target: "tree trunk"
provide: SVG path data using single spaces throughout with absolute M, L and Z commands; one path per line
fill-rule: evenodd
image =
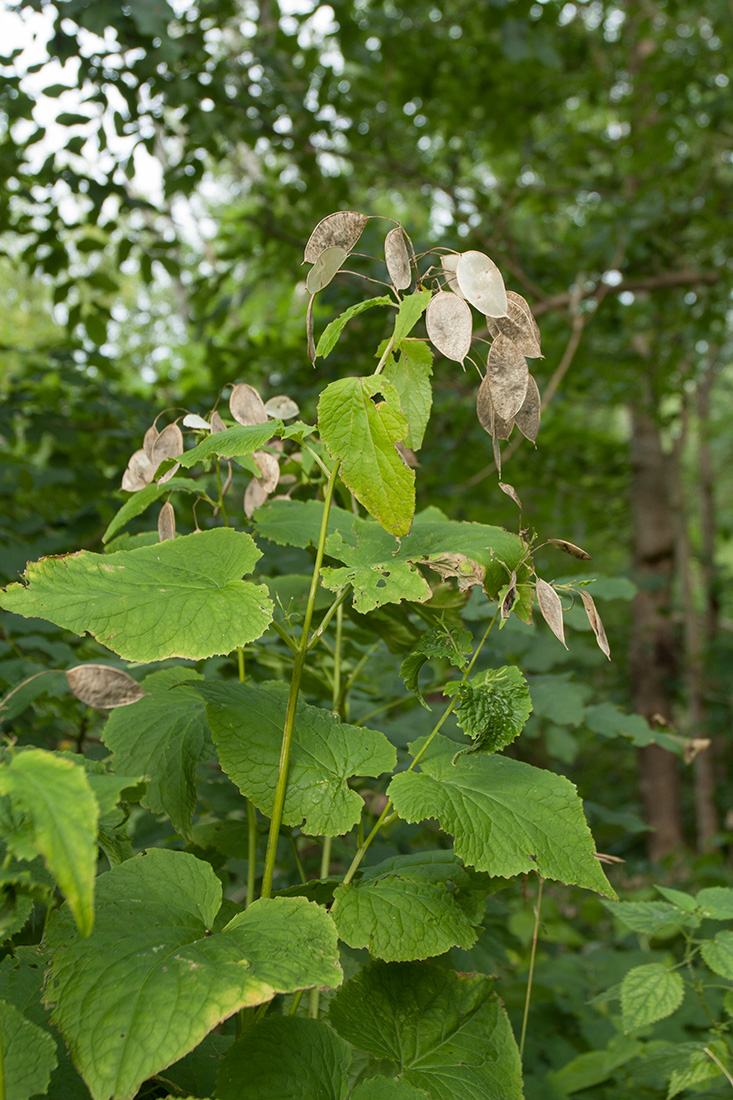
M 654 723 L 657 717 L 672 724 L 672 699 L 677 671 L 676 648 L 670 611 L 671 587 L 675 562 L 674 532 L 667 475 L 668 461 L 662 450 L 658 426 L 647 412 L 635 407 L 632 411 L 632 434 L 631 447 L 632 469 L 631 492 L 635 576 L 639 589 L 634 601 L 630 665 L 633 704 L 635 711 Z M 649 837 L 649 858 L 656 860 L 680 847 L 683 841 L 680 805 L 680 788 L 677 758 L 655 744 L 640 749 L 640 787 L 646 823 L 654 830 Z

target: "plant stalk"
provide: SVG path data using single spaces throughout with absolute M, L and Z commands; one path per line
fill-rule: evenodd
M 523 1057 L 530 1004 L 539 929 L 541 906 L 544 879 L 539 876 L 539 884 L 535 914 L 535 922 L 534 926 L 527 986 L 519 1050 L 520 1063 Z

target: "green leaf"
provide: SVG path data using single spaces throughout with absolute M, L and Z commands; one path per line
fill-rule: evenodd
M 667 901 L 688 913 L 694 913 L 698 907 L 698 903 L 696 899 L 690 895 L 682 891 L 667 887 L 656 885 L 655 888 Z
M 365 614 L 387 603 L 397 603 L 404 599 L 415 602 L 424 602 L 430 599 L 431 589 L 424 577 L 407 560 L 385 559 L 380 550 L 376 561 L 368 540 L 360 540 L 358 546 L 353 547 L 344 541 L 339 532 L 327 539 L 326 551 L 329 556 L 336 557 L 345 563 L 342 568 L 328 567 L 322 570 L 321 580 L 324 587 L 332 591 L 338 591 L 346 585 L 353 586 L 353 606 L 358 613 Z
M 564 777 L 503 756 L 477 754 L 459 757 L 453 765 L 456 744 L 439 734 L 419 762 L 422 770 L 399 773 L 392 781 L 388 793 L 399 815 L 410 823 L 436 817 L 443 828 L 455 837 L 455 853 L 465 862 L 494 876 L 510 877 L 534 870 L 543 877 L 577 885 L 614 897 L 612 889 L 594 855 L 595 847 L 574 785 Z M 409 745 L 412 753 L 419 751 L 421 741 Z
M 316 349 L 316 356 L 326 358 L 336 345 L 347 323 L 355 316 L 377 305 L 394 306 L 394 301 L 392 297 L 386 295 L 376 297 L 357 303 L 345 311 L 337 318 L 330 322 L 319 339 Z
M 430 348 L 424 341 L 406 340 L 399 345 L 400 359 L 395 361 L 394 354 L 390 355 L 384 367 L 383 376 L 393 384 L 398 394 L 402 410 L 408 421 L 409 429 L 404 441 L 406 445 L 416 451 L 421 448 L 432 405 L 432 392 L 431 381 L 433 356 Z
M 532 710 L 532 705 L 527 684 L 517 667 L 505 666 L 498 669 L 485 669 L 466 682 L 450 682 L 443 693 L 449 696 L 458 695 L 460 701 L 453 711 L 461 728 L 474 741 L 473 745 L 459 750 L 458 755 L 477 751 L 496 752 L 510 744 L 522 731 Z
M 212 433 L 206 436 L 198 445 L 178 456 L 177 460 L 183 468 L 190 468 L 197 463 L 214 455 L 226 458 L 236 458 L 249 455 L 258 450 L 262 449 L 273 436 L 281 434 L 284 426 L 282 420 L 274 419 L 252 426 L 235 425 L 222 432 Z
M 241 580 L 242 575 L 251 571 L 261 554 L 249 535 L 223 527 L 166 541 L 158 545 L 131 550 L 123 556 L 108 557 L 83 551 L 65 557 L 47 558 L 28 565 L 25 576 L 28 585 L 13 584 L 3 591 L 0 606 L 26 617 L 38 616 L 80 634 L 86 631 L 127 660 L 146 662 L 175 656 L 197 659 L 227 653 L 259 637 L 271 622 L 273 608 L 265 587 Z
M 711 887 L 700 890 L 695 898 L 702 916 L 712 919 L 724 920 L 733 919 L 733 889 L 726 887 Z
M 714 1054 L 718 1061 L 729 1070 L 731 1059 L 729 1047 L 722 1039 L 704 1042 L 678 1044 L 677 1048 L 670 1048 L 668 1065 L 672 1064 L 671 1059 L 673 1055 L 677 1061 L 684 1052 L 687 1059 L 687 1065 L 683 1067 L 675 1066 L 670 1076 L 667 1100 L 670 1100 L 681 1092 L 710 1079 L 722 1076 L 722 1071 L 710 1055 Z
M 30 1021 L 13 1006 L 4 1000 L 0 1000 L 0 1094 L 4 1100 L 28 1100 L 33 1096 L 45 1095 L 51 1075 L 57 1064 L 56 1045 L 52 1036 Z
M 213 932 L 223 887 L 208 864 L 180 851 L 150 850 L 99 877 L 95 928 L 88 940 L 75 937 L 64 909 L 53 916 L 46 937 L 53 956 L 46 996 L 55 1006 L 52 1019 L 61 1029 L 94 1100 L 131 1100 L 141 1083 L 193 1049 L 212 1028 L 243 1007 L 267 1002 L 277 993 L 340 984 L 334 924 L 324 910 L 303 899 L 260 899 L 219 931 Z
M 20 858 L 27 858 L 27 845 L 32 847 L 32 856 L 40 854 L 67 900 L 81 935 L 89 936 L 94 918 L 93 899 L 97 857 L 96 836 L 98 816 L 98 806 L 82 767 L 42 750 L 30 749 L 18 753 L 0 768 L 0 794 L 9 795 L 14 812 L 22 815 L 19 837 L 10 832 L 3 837 L 8 848 Z
M 142 685 L 147 694 L 137 704 L 113 710 L 102 732 L 103 743 L 114 753 L 114 765 L 117 771 L 149 775 L 150 783 L 140 803 L 155 813 L 164 812 L 169 816 L 175 828 L 189 840 L 192 835 L 192 817 L 196 802 L 195 768 L 203 753 L 207 732 L 204 703 L 199 694 L 186 685 L 201 678 L 192 670 L 179 667 L 152 673 L 143 680 Z
M 703 943 L 701 949 L 702 957 L 711 970 L 729 980 L 733 980 L 733 931 L 726 930 L 717 933 L 714 939 Z
M 684 984 L 679 974 L 662 963 L 651 963 L 635 967 L 626 975 L 621 985 L 622 1024 L 625 1033 L 645 1027 L 669 1016 L 681 1005 L 684 994 Z
M 604 1050 L 591 1051 L 579 1055 L 559 1070 L 548 1075 L 547 1085 L 552 1084 L 560 1094 L 571 1094 L 607 1081 L 616 1070 L 643 1052 L 644 1048 L 641 1042 L 624 1036 L 615 1035 Z
M 362 1081 L 351 1093 L 352 1100 L 428 1100 L 428 1093 L 396 1078 L 389 1078 L 378 1076 Z
M 393 770 L 396 764 L 396 752 L 382 732 L 341 723 L 331 712 L 299 702 L 297 706 L 283 819 L 285 825 L 299 825 L 306 834 L 335 836 L 345 834 L 358 822 L 364 804 L 360 796 L 347 785 L 349 776 L 376 776 Z M 208 719 L 223 769 L 246 796 L 265 814 L 271 814 L 277 779 L 288 692 L 286 684 L 271 682 L 263 685 L 212 683 L 197 684 L 196 688 L 206 699 Z
M 400 407 L 398 394 L 393 385 L 377 375 L 362 378 L 344 378 L 329 384 L 321 394 L 318 407 L 318 421 L 321 437 L 332 458 L 342 460 L 341 475 L 345 483 L 367 510 L 387 530 L 398 536 L 407 534 L 411 527 L 415 505 L 415 472 L 405 465 L 394 444 L 406 438 L 409 425 Z M 371 399 L 380 393 L 384 399 L 377 404 Z
M 634 932 L 649 935 L 654 935 L 664 931 L 668 933 L 682 927 L 697 927 L 700 922 L 696 915 L 686 913 L 677 906 L 658 901 L 626 902 L 621 901 L 607 906 L 610 912 Z
M 477 940 L 485 907 L 485 899 L 491 888 L 490 877 L 467 870 L 451 852 L 433 851 L 414 855 L 394 857 L 368 869 L 358 883 L 338 886 L 334 894 L 335 901 L 331 911 L 340 938 L 353 948 L 367 947 L 373 956 L 388 961 L 411 961 L 441 954 L 455 946 L 469 949 Z
M 519 1057 L 510 1026 L 490 979 L 482 975 L 459 975 L 425 963 L 373 963 L 347 982 L 332 1000 L 328 1019 L 339 1034 L 359 1049 L 396 1063 L 399 1081 L 425 1091 L 434 1100 L 521 1100 L 523 1095 Z
M 550 676 L 532 676 L 529 680 L 534 712 L 538 717 L 546 719 L 562 726 L 579 726 L 583 720 L 585 710 L 584 701 L 590 692 L 586 685 L 576 683 L 571 680 L 571 673 L 556 673 Z
M 257 509 L 254 515 L 255 534 L 281 545 L 305 548 L 318 545 L 324 503 L 317 501 L 295 501 L 275 500 Z M 341 532 L 349 536 L 353 530 L 355 517 L 353 513 L 332 504 L 329 514 L 327 531 L 328 535 Z
M 273 1016 L 254 1025 L 232 1046 L 223 1059 L 217 1082 L 217 1100 L 333 1100 L 345 1100 L 348 1090 L 348 1071 L 351 1060 L 351 1048 L 324 1022 L 306 1018 Z
M 140 490 L 129 494 L 128 498 L 110 522 L 102 537 L 102 542 L 106 543 L 133 518 L 143 513 L 154 501 L 175 491 L 179 491 L 202 494 L 203 490 L 201 484 L 190 479 L 173 477 L 163 484 L 151 483 Z
M 410 333 L 426 309 L 432 297 L 432 291 L 422 290 L 409 295 L 402 299 L 395 322 L 393 337 L 393 344 L 396 349 L 402 342 Z
M 419 689 L 418 677 L 422 667 L 429 659 L 444 659 L 449 661 L 451 665 L 462 669 L 466 667 L 467 657 L 472 649 L 472 637 L 469 631 L 463 628 L 448 629 L 442 623 L 433 627 L 421 637 L 417 645 L 410 655 L 403 660 L 400 669 L 400 673 L 408 690 L 413 691 L 423 706 L 430 709 Z

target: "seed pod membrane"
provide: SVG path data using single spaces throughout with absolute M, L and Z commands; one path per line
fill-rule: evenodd
M 251 518 L 257 508 L 259 508 L 268 498 L 269 494 L 264 488 L 260 479 L 254 478 L 248 485 L 244 495 L 244 511 L 247 518 Z
M 595 635 L 598 646 L 610 661 L 610 648 L 606 634 L 601 620 L 592 597 L 585 589 L 580 589 L 579 593 L 583 602 L 590 625 Z
M 306 289 L 312 295 L 325 288 L 332 280 L 346 259 L 347 251 L 341 247 L 336 246 L 325 249 L 317 258 L 306 279 Z
M 460 259 L 460 253 L 449 253 L 441 255 L 441 266 L 446 278 L 447 284 L 451 291 L 459 297 L 465 300 L 465 297 L 458 284 L 456 273 L 457 264 Z
M 227 426 L 218 412 L 219 411 L 214 411 L 211 416 L 211 428 L 212 434 L 227 431 Z
M 279 395 L 271 398 L 264 404 L 265 410 L 269 417 L 285 420 L 291 419 L 297 416 L 300 410 L 297 404 L 289 397 L 285 395 Z
M 210 424 L 203 418 L 197 414 L 188 413 L 184 418 L 182 422 L 184 427 L 206 430 L 210 430 Z
M 184 447 L 184 442 L 181 430 L 177 424 L 173 423 L 166 426 L 158 436 L 154 444 L 151 459 L 153 467 L 157 469 L 161 462 L 169 458 L 175 458 L 182 454 Z
M 154 424 L 145 432 L 143 443 L 143 449 L 148 458 L 152 460 L 153 448 L 159 433 Z
M 556 591 L 545 581 L 538 577 L 536 584 L 536 592 L 538 604 L 543 617 L 554 634 L 567 650 L 564 636 L 564 626 L 561 601 Z
M 175 515 L 173 507 L 170 501 L 166 501 L 161 508 L 158 519 L 158 529 L 159 539 L 161 542 L 175 538 Z
M 426 324 L 428 336 L 437 350 L 448 358 L 462 363 L 470 349 L 472 330 L 471 312 L 465 301 L 450 292 L 440 291 L 431 298 L 426 310 Z
M 277 458 L 273 455 L 264 451 L 256 451 L 251 455 L 260 471 L 260 477 L 256 480 L 260 481 L 265 492 L 269 495 L 276 487 L 279 479 L 279 464 Z
M 247 384 L 238 384 L 233 387 L 229 401 L 229 406 L 231 414 L 238 423 L 245 426 L 253 426 L 267 421 L 269 415 L 259 394 L 255 388 Z
M 505 420 L 512 420 L 522 407 L 527 393 L 529 374 L 526 359 L 519 350 L 507 337 L 500 335 L 493 341 L 488 358 L 487 369 L 491 399 L 495 414 Z
M 522 509 L 522 502 L 513 486 L 507 483 L 500 481 L 498 483 L 500 490 L 513 500 L 513 501 L 518 507 L 521 513 Z
M 65 672 L 69 686 L 74 694 L 85 704 L 101 709 L 110 709 L 115 707 L 128 705 L 138 701 L 146 694 L 135 680 L 123 671 L 98 664 L 86 664 L 73 667 Z
M 591 556 L 588 552 L 564 539 L 549 538 L 546 542 L 578 559 L 583 560 L 590 560 Z
M 121 488 L 127 491 L 138 491 L 151 483 L 155 472 L 155 468 L 145 451 L 141 449 L 133 453 L 123 474 Z
M 499 335 L 503 335 L 510 339 L 518 348 L 522 354 L 530 358 L 542 357 L 540 342 L 540 330 L 525 299 L 514 291 L 507 291 L 507 316 L 499 318 L 487 317 L 487 324 L 490 335 L 495 338 Z
M 335 246 L 340 248 L 348 253 L 357 242 L 368 220 L 367 216 L 360 213 L 349 211 L 339 211 L 325 217 L 315 227 L 306 245 L 304 253 L 304 262 L 315 263 L 325 250 Z
M 534 378 L 530 373 L 527 383 L 527 390 L 523 404 L 515 416 L 515 421 L 518 428 L 523 435 L 532 442 L 535 442 L 539 431 L 541 416 L 541 400 L 538 387 Z
M 456 275 L 459 287 L 467 300 L 488 317 L 502 317 L 507 315 L 507 296 L 503 279 L 496 264 L 487 256 L 480 252 L 471 250 L 461 254 L 456 267 Z
M 409 288 L 412 281 L 409 256 L 404 231 L 401 226 L 396 226 L 387 233 L 385 240 L 385 259 L 390 279 L 397 290 L 403 290 Z

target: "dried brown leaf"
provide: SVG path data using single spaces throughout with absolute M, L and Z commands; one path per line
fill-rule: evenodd
M 259 480 L 266 494 L 270 494 L 276 487 L 278 483 L 280 473 L 278 459 L 273 455 L 264 451 L 256 451 L 251 455 L 260 471 Z
M 385 259 L 390 279 L 397 290 L 403 290 L 410 287 L 412 280 L 409 253 L 407 247 L 405 234 L 402 226 L 396 226 L 387 233 L 385 240 Z
M 184 417 L 182 422 L 184 427 L 205 430 L 210 430 L 210 424 L 203 418 L 197 414 L 189 413 Z
M 522 502 L 513 486 L 507 483 L 500 481 L 498 483 L 500 490 L 512 499 L 521 512 L 522 510 Z
M 266 422 L 268 418 L 268 414 L 264 404 L 259 394 L 255 388 L 247 384 L 238 384 L 233 387 L 229 401 L 229 407 L 232 417 L 240 424 L 246 426 L 252 426 Z
M 307 355 L 312 365 L 315 365 L 316 355 L 316 345 L 314 339 L 314 324 L 313 313 L 314 295 L 311 295 L 308 304 L 306 316 Z
M 456 275 L 459 287 L 467 300 L 488 317 L 502 317 L 507 315 L 507 296 L 502 276 L 496 264 L 486 255 L 478 251 L 471 250 L 461 254 L 456 267 Z
M 184 447 L 183 435 L 178 424 L 173 423 L 166 426 L 156 439 L 153 448 L 151 459 L 153 467 L 157 469 L 161 462 L 169 458 L 175 458 L 182 454 Z
M 87 664 L 73 667 L 65 672 L 69 686 L 74 694 L 87 705 L 101 709 L 110 709 L 115 707 L 129 705 L 136 702 L 146 694 L 135 680 L 123 671 L 98 664 Z
M 709 749 L 711 742 L 709 738 L 693 738 L 686 742 L 684 749 L 684 757 L 685 763 L 689 765 L 700 753 Z
M 297 404 L 288 395 L 278 395 L 269 399 L 264 405 L 265 409 L 269 417 L 285 420 L 292 419 L 298 415 L 300 410 Z
M 542 614 L 549 627 L 561 643 L 567 648 L 564 637 L 564 625 L 561 601 L 557 593 L 551 585 L 538 577 L 536 583 L 536 594 L 539 607 Z
M 490 335 L 495 338 L 499 335 L 504 335 L 513 341 L 522 353 L 529 358 L 542 357 L 540 342 L 540 330 L 525 299 L 514 291 L 507 291 L 507 316 L 500 318 L 487 317 L 487 324 Z
M 515 603 L 518 595 L 516 574 L 514 571 L 511 576 L 510 581 L 505 594 L 501 601 L 500 608 L 500 617 L 503 620 L 508 618 Z
M 528 378 L 526 395 L 521 408 L 515 415 L 515 423 L 522 434 L 532 442 L 535 442 L 539 431 L 541 415 L 541 401 L 538 386 L 533 376 L 529 373 Z
M 368 217 L 360 213 L 349 211 L 339 211 L 325 217 L 315 227 L 306 245 L 304 255 L 304 262 L 315 263 L 319 257 L 326 249 L 336 246 L 348 253 L 356 244 L 368 221 Z
M 219 411 L 214 411 L 211 416 L 211 420 L 210 421 L 212 434 L 227 431 L 227 426 L 218 412 Z
M 146 487 L 153 479 L 155 468 L 145 451 L 141 449 L 133 453 L 123 474 L 121 485 L 122 490 L 134 492 Z
M 326 287 L 332 280 L 346 259 L 347 251 L 339 246 L 326 248 L 318 257 L 306 278 L 306 288 L 312 296 Z
M 610 661 L 610 648 L 602 622 L 592 597 L 585 589 L 580 589 L 579 593 L 585 609 L 591 628 L 593 631 L 598 645 L 601 650 L 607 657 Z
M 145 433 L 143 443 L 143 449 L 148 458 L 152 460 L 153 448 L 159 433 L 156 426 L 152 425 Z
M 483 585 L 485 571 L 484 567 L 461 554 L 443 554 L 428 559 L 426 563 L 443 578 L 457 577 L 459 590 L 463 591 L 476 585 Z
M 549 538 L 546 542 L 578 559 L 583 560 L 590 560 L 591 556 L 588 552 L 564 539 Z
M 502 473 L 502 457 L 499 438 L 495 430 L 492 436 L 492 446 L 495 464 L 499 479 L 501 479 Z
M 470 308 L 462 299 L 447 291 L 440 291 L 431 298 L 426 311 L 426 324 L 428 337 L 439 352 L 448 358 L 462 363 L 470 349 L 472 330 L 472 321 Z
M 176 526 L 174 509 L 169 500 L 162 505 L 159 513 L 158 522 L 158 527 L 159 541 L 165 541 L 175 538 Z
M 269 494 L 264 488 L 260 479 L 254 478 L 248 485 L 244 495 L 244 511 L 247 518 L 251 518 L 255 510 L 265 503 L 268 498 Z
M 441 256 L 441 267 L 446 277 L 446 281 L 451 291 L 461 298 L 465 300 L 465 296 L 459 287 L 456 272 L 457 265 L 460 258 L 461 253 L 449 253 Z
M 526 359 L 514 344 L 507 337 L 500 335 L 493 341 L 488 358 L 487 369 L 491 399 L 495 414 L 505 420 L 512 420 L 520 410 L 526 397 L 529 375 Z

